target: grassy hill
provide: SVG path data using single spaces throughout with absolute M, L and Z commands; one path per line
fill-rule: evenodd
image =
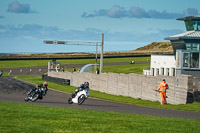
M 143 47 L 137 48 L 139 49 L 132 50 L 125 52 L 104 52 L 104 57 L 107 56 L 115 56 L 132 55 L 142 55 L 159 54 L 172 54 L 173 52 L 172 46 L 170 42 L 154 42 L 152 43 L 147 45 Z M 54 54 L 14 54 L 4 55 L 0 55 L 0 58 L 61 58 L 78 57 L 95 57 L 95 53 L 56 53 Z M 98 53 L 98 57 L 100 57 L 100 53 Z
M 141 47 L 137 49 L 131 51 L 129 52 L 135 53 L 139 53 L 143 54 L 141 53 L 150 54 L 173 54 L 173 50 L 172 46 L 170 42 L 152 42 L 152 43 L 147 45 L 143 47 Z

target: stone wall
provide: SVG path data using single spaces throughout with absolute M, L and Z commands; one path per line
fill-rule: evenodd
M 196 102 L 194 101 L 199 102 L 200 102 L 200 77 L 191 76 L 189 78 L 188 91 L 188 95 L 187 99 L 188 97 L 188 102 Z
M 167 94 L 168 98 L 167 99 L 168 103 L 175 104 L 186 104 L 188 99 L 188 90 L 194 90 L 192 89 L 198 90 L 199 93 L 200 89 L 196 86 L 200 86 L 200 78 L 195 78 L 191 76 L 177 76 L 173 77 L 169 76 L 148 76 L 136 74 L 128 74 L 106 73 L 99 74 L 85 73 L 81 73 L 73 72 L 75 73 L 65 72 L 49 72 L 48 75 L 49 76 L 67 79 L 71 80 L 70 81 L 70 85 L 77 87 L 78 86 L 86 81 L 90 82 L 90 87 L 92 90 L 96 90 L 102 92 L 108 93 L 109 94 L 126 96 L 134 98 L 140 98 L 145 100 L 156 101 L 160 101 L 160 96 L 158 92 L 155 92 L 155 91 L 164 78 L 165 79 L 169 86 L 169 91 L 168 89 Z M 195 82 L 193 83 L 191 85 L 191 82 Z

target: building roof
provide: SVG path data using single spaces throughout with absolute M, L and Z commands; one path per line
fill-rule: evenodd
M 200 31 L 198 31 L 192 30 L 194 31 L 189 31 L 179 34 L 165 38 L 163 39 L 168 40 L 173 40 L 188 39 L 200 39 Z
M 180 20 L 184 21 L 189 20 L 195 20 L 193 21 L 198 20 L 196 21 L 200 20 L 200 14 L 192 16 L 188 16 L 183 18 L 179 18 L 175 20 Z

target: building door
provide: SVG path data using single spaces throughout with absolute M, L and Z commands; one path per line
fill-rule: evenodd
M 189 52 L 187 53 L 183 53 L 183 61 L 182 62 L 183 68 L 190 68 L 190 53 Z

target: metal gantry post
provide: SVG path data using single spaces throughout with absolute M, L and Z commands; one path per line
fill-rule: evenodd
M 98 43 L 96 43 L 96 62 L 95 62 L 97 65 L 97 55 L 98 47 Z
M 100 65 L 100 73 L 104 72 L 103 71 L 103 52 L 104 38 L 104 34 L 102 34 L 101 48 L 101 52 Z
M 96 46 L 96 63 L 97 65 L 97 61 L 98 55 L 97 57 L 98 46 L 101 46 L 101 50 L 100 65 L 100 71 L 98 72 L 102 73 L 103 71 L 103 54 L 104 40 L 104 35 L 102 32 L 102 38 L 101 42 L 86 42 L 72 41 L 58 41 L 54 40 L 56 41 L 48 40 L 47 40 L 42 41 L 46 44 L 55 44 L 70 45 L 79 45 L 92 46 Z

